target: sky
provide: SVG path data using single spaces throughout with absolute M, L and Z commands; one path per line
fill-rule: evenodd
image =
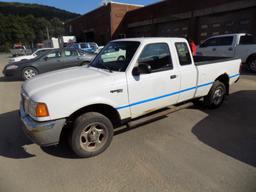
M 52 6 L 58 8 L 66 10 L 72 12 L 76 13 L 83 14 L 92 10 L 100 6 L 101 4 L 101 0 L 3 0 L 3 2 L 15 2 L 30 3 L 34 3 Z M 146 5 L 154 3 L 160 1 L 158 0 L 115 0 L 113 1 L 118 2 L 134 4 Z

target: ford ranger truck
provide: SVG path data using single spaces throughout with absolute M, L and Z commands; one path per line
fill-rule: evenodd
M 219 107 L 228 93 L 230 86 L 239 79 L 239 71 L 241 60 L 237 59 L 209 57 L 198 57 L 193 58 L 187 41 L 182 38 L 134 38 L 130 39 L 115 40 L 108 43 L 89 65 L 61 70 L 40 75 L 23 83 L 21 93 L 20 115 L 24 131 L 33 141 L 41 146 L 48 146 L 58 144 L 63 131 L 69 129 L 67 136 L 72 149 L 79 157 L 89 157 L 97 155 L 104 151 L 111 143 L 113 136 L 113 130 L 137 118 L 161 109 L 187 101 L 202 99 L 206 106 L 213 108 Z M 119 54 L 112 53 L 118 58 L 110 61 L 105 59 L 110 52 L 123 52 L 124 59 L 118 59 Z

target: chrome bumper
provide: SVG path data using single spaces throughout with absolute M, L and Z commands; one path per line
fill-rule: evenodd
M 23 126 L 23 130 L 25 133 L 32 141 L 41 146 L 49 146 L 58 144 L 60 139 L 60 135 L 63 127 L 64 127 L 66 121 L 65 119 L 53 120 L 55 121 L 40 122 L 34 121 L 32 118 L 25 114 L 23 107 L 21 105 L 20 110 L 20 116 Z

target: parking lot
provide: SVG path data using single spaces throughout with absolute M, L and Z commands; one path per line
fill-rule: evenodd
M 215 110 L 209 110 L 199 107 L 194 107 L 179 111 L 161 119 L 130 130 L 126 128 L 116 131 L 113 141 L 109 149 L 101 155 L 87 159 L 78 159 L 65 145 L 56 147 L 42 148 L 32 143 L 22 132 L 18 116 L 19 100 L 19 93 L 22 82 L 4 79 L 0 74 L 0 191 L 6 192 L 13 191 L 47 191 L 51 192 L 72 191 L 120 191 L 124 192 L 137 191 L 152 192 L 169 191 L 181 192 L 185 191 L 196 192 L 206 192 L 210 191 L 219 192 L 256 192 L 256 186 L 256 75 L 244 73 L 241 77 L 240 81 L 231 88 L 231 94 L 220 108 Z M 8 61 L 8 55 L 0 53 L 0 72 Z

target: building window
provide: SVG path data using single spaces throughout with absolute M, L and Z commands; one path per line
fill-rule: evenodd
M 205 32 L 203 33 L 201 33 L 202 38 L 203 37 L 207 36 L 207 33 Z
M 213 32 L 212 35 L 219 35 L 221 33 L 217 32 Z
M 119 39 L 126 38 L 126 34 L 118 34 L 118 37 Z
M 208 25 L 202 25 L 201 28 L 204 29 L 208 28 Z
M 187 31 L 189 29 L 187 27 L 183 27 L 182 29 L 183 31 Z
M 244 25 L 249 24 L 251 22 L 248 20 L 243 20 L 239 22 L 241 23 L 239 24 Z
M 221 25 L 217 23 L 212 25 L 215 29 L 216 28 L 221 26 Z
M 231 23 L 227 23 L 226 26 L 229 27 L 234 25 L 234 22 L 229 22 Z

